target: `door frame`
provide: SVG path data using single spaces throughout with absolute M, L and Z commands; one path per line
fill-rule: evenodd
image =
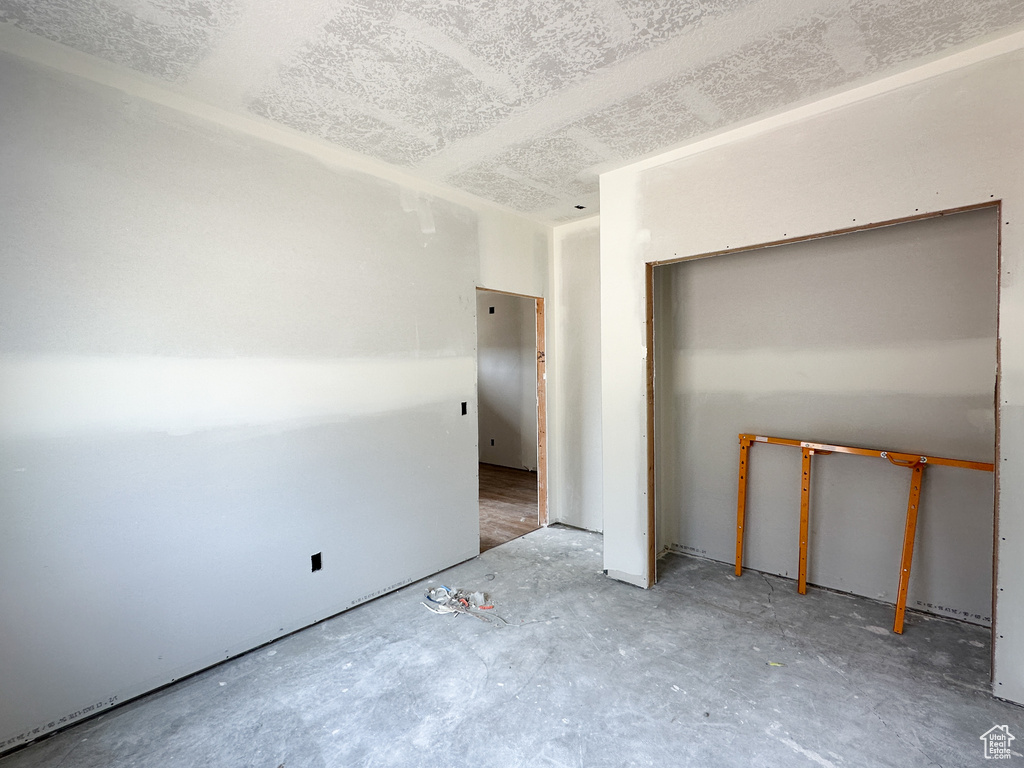
M 548 487 L 546 385 L 546 342 L 545 301 L 544 297 L 492 289 L 478 286 L 475 291 L 504 295 L 533 300 L 536 308 L 535 321 L 536 381 L 538 502 L 538 525 L 545 528 L 548 524 Z

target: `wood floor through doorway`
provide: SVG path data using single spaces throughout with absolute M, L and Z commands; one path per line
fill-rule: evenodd
M 481 463 L 479 469 L 480 552 L 486 551 L 539 528 L 538 521 L 538 473 Z

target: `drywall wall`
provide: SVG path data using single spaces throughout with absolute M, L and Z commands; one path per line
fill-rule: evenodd
M 478 362 L 477 377 L 479 456 L 481 462 L 531 471 L 537 470 L 537 423 L 536 300 L 528 298 L 479 290 L 477 294 Z
M 485 210 L 478 212 L 480 263 L 479 286 L 486 289 L 536 297 L 546 297 L 550 279 L 550 247 L 551 227 L 499 211 Z
M 600 301 L 600 238 L 599 219 L 595 218 L 555 228 L 553 258 L 555 275 L 553 289 L 556 322 L 553 334 L 559 350 L 559 375 L 555 382 L 555 399 L 559 406 L 558 417 L 552 431 L 557 437 L 558 455 L 564 457 L 551 481 L 551 518 L 559 522 L 595 531 L 602 530 L 601 448 Z
M 1024 701 L 1024 660 L 1017 651 L 1024 641 L 1024 473 L 1017 471 L 1024 454 L 1024 284 L 1017 278 L 1024 252 L 1021 212 L 1024 202 L 1024 94 L 1018 86 L 1024 77 L 1024 36 L 1017 35 L 755 124 L 674 153 L 602 176 L 602 405 L 606 568 L 639 584 L 647 584 L 645 263 L 673 260 L 994 201 L 1001 201 L 1001 250 L 999 314 L 1000 391 L 998 401 L 998 513 L 994 632 L 994 693 L 1015 701 Z
M 752 433 L 992 462 L 994 458 L 998 224 L 996 209 L 987 209 L 806 242 L 656 267 L 655 325 L 658 545 L 732 563 L 735 554 L 738 433 Z M 808 582 L 892 602 L 896 599 L 910 471 L 879 460 L 836 455 L 813 459 Z M 982 624 L 991 624 L 994 474 L 934 465 L 926 473 L 909 606 Z M 795 578 L 798 561 L 800 450 L 757 444 L 750 458 L 744 563 L 755 569 Z
M 3 54 L 0 60 L 0 276 L 0 615 L 0 750 L 4 750 L 478 553 L 475 391 L 475 294 L 482 255 L 479 212 L 365 175 L 344 172 L 304 155 Z M 493 212 L 487 220 L 514 236 L 521 228 Z M 535 254 L 535 236 L 504 250 Z M 311 572 L 313 553 L 322 553 L 322 571 Z

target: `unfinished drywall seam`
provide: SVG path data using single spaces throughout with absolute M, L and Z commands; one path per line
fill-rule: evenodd
M 995 419 L 995 471 L 994 483 L 995 503 L 993 533 L 992 582 L 993 586 L 991 607 L 992 627 L 990 657 L 990 682 L 995 683 L 996 650 L 998 637 L 996 633 L 998 604 L 997 595 L 1000 547 L 1000 511 L 1002 463 L 1002 445 L 1000 409 L 1002 384 L 1002 332 L 1003 314 L 1001 310 L 1003 303 L 1002 297 L 1004 274 L 1003 243 L 1003 225 L 1004 219 L 1003 202 L 1000 198 L 996 203 L 997 217 L 997 306 L 1001 308 L 996 317 L 996 383 L 994 395 Z
M 742 253 L 780 246 L 789 245 L 889 227 L 983 209 L 998 206 L 1002 201 L 987 201 L 945 210 L 931 211 L 906 217 L 875 222 L 868 222 L 861 226 L 847 227 L 831 231 L 792 237 L 755 244 L 723 249 L 695 255 L 669 258 L 662 260 L 647 262 L 652 267 L 664 266 L 723 255 Z

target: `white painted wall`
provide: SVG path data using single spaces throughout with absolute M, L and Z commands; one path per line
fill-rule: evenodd
M 646 495 L 644 263 L 693 256 L 997 200 L 1002 200 L 1000 324 L 999 484 L 994 673 L 995 695 L 1024 703 L 1024 595 L 1024 473 L 1018 471 L 1024 454 L 1024 283 L 1017 278 L 1024 255 L 1024 90 L 1024 37 L 1017 35 L 932 63 L 914 71 L 781 115 L 662 157 L 602 176 L 602 379 L 605 533 L 605 560 L 610 572 L 644 585 L 646 581 Z
M 239 133 L 121 92 L 0 54 L 0 462 L 0 752 L 478 553 L 475 391 L 475 292 L 482 261 L 505 277 L 516 254 L 530 254 L 527 288 L 544 279 L 546 231 L 499 212 L 480 212 Z M 505 233 L 502 248 L 481 241 L 494 229 Z M 323 552 L 323 571 L 310 573 L 310 554 Z
M 536 300 L 494 292 L 480 291 L 477 295 L 478 357 L 478 429 L 480 462 L 533 471 L 537 470 L 537 415 Z
M 554 233 L 554 316 L 557 320 L 553 334 L 559 350 L 559 375 L 555 381 L 554 398 L 558 406 L 558 416 L 550 431 L 557 436 L 556 449 L 563 458 L 551 480 L 551 520 L 599 532 L 603 529 L 601 427 L 600 266 L 600 221 L 595 217 L 582 222 L 557 227 Z
M 998 220 L 994 207 L 831 238 L 661 266 L 655 269 L 657 491 L 658 545 L 731 563 L 735 557 L 738 433 L 751 433 L 993 462 L 995 446 L 995 412 Z M 891 602 L 896 599 L 910 471 L 883 460 L 836 455 L 813 458 L 808 582 Z M 991 624 L 994 474 L 932 465 L 926 470 L 908 606 L 985 625 Z M 750 458 L 744 562 L 748 567 L 793 578 L 797 577 L 801 450 L 756 444 Z

